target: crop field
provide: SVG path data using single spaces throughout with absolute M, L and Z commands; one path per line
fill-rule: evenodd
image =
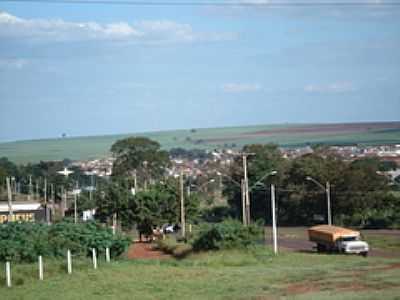
M 159 260 L 153 259 L 120 260 L 107 264 L 101 260 L 97 270 L 92 269 L 88 260 L 75 263 L 72 275 L 67 275 L 62 261 L 45 262 L 45 277 L 43 282 L 37 281 L 37 270 L 34 264 L 17 265 L 12 268 L 14 285 L 10 288 L 4 287 L 4 275 L 0 274 L 0 293 L 3 299 L 54 299 L 55 294 L 59 300 L 70 299 L 399 299 L 400 291 L 400 260 L 373 257 L 365 258 L 357 256 L 331 255 L 296 253 L 282 253 L 275 257 L 267 247 L 256 247 L 249 250 L 231 250 L 194 254 L 182 260 L 168 259 Z
M 158 141 L 164 149 L 170 149 L 176 147 L 180 147 L 188 149 L 195 148 L 209 149 L 222 148 L 238 148 L 246 144 L 257 143 L 276 143 L 284 147 L 304 146 L 310 144 L 344 145 L 355 144 L 364 144 L 368 145 L 381 144 L 395 144 L 400 143 L 400 122 L 388 122 L 386 123 L 362 123 L 340 124 L 264 125 L 241 127 L 234 127 L 180 130 L 170 131 L 86 137 L 78 137 L 51 139 L 35 140 L 0 143 L 0 157 L 5 156 L 17 163 L 37 162 L 41 160 L 60 160 L 67 158 L 75 160 L 99 158 L 109 155 L 109 149 L 116 140 L 130 136 L 145 136 Z

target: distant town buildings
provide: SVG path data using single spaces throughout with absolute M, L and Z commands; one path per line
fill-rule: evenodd
M 191 177 L 204 176 L 215 174 L 221 169 L 228 168 L 239 154 L 239 151 L 234 149 L 216 149 L 212 151 L 207 151 L 207 158 L 197 159 L 199 158 L 185 158 L 177 157 L 171 158 L 172 163 L 171 167 L 166 170 L 168 176 L 177 177 L 182 172 L 186 175 Z M 331 146 L 326 149 L 329 152 L 340 156 L 345 160 L 351 161 L 362 158 L 371 157 L 378 157 L 383 160 L 395 162 L 400 168 L 400 144 L 396 145 L 386 145 L 368 146 L 360 145 L 338 146 Z M 111 157 L 84 161 L 76 161 L 71 164 L 80 168 L 84 171 L 90 172 L 94 175 L 102 177 L 112 175 L 112 168 L 115 158 Z M 284 158 L 292 159 L 313 153 L 315 149 L 309 146 L 294 148 L 281 148 L 280 150 Z

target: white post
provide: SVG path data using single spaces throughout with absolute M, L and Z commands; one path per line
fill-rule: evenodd
M 71 252 L 68 248 L 67 253 L 67 260 L 68 274 L 72 274 L 72 265 L 71 256 Z
M 181 219 L 181 228 L 182 236 L 184 239 L 186 235 L 185 218 L 185 210 L 184 197 L 184 193 L 183 188 L 184 190 L 183 183 L 183 173 L 181 170 L 180 175 L 180 201 Z
M 278 250 L 277 245 L 277 237 L 276 218 L 275 199 L 275 188 L 274 184 L 271 184 L 271 202 L 272 218 L 272 222 L 273 240 L 273 249 L 275 254 L 277 254 Z
M 106 262 L 110 262 L 110 250 L 107 246 L 106 251 Z
M 6 263 L 6 283 L 7 287 L 11 287 L 12 286 L 11 281 L 11 268 L 10 263 L 8 260 Z
M 94 248 L 92 248 L 92 253 L 93 265 L 94 269 L 97 269 L 97 262 L 96 249 Z
M 327 204 L 327 208 L 328 214 L 327 219 L 328 217 L 328 225 L 332 225 L 331 208 L 330 190 L 330 183 L 328 182 L 326 182 L 326 190 Z
M 189 232 L 192 233 L 192 224 L 189 224 Z
M 38 257 L 39 269 L 39 280 L 43 280 L 43 265 L 42 256 L 40 256 Z

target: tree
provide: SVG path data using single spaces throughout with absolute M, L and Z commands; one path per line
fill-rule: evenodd
M 137 203 L 135 202 L 135 198 L 129 189 L 127 183 L 122 181 L 115 180 L 108 183 L 104 184 L 101 188 L 97 190 L 95 195 L 96 203 L 96 213 L 95 217 L 102 222 L 106 222 L 110 220 L 115 212 L 118 219 L 121 223 L 123 227 L 128 228 L 132 227 L 134 224 L 134 213 L 137 207 Z
M 168 154 L 169 153 L 160 149 L 160 144 L 157 142 L 144 137 L 128 137 L 130 138 L 123 139 L 116 142 L 112 145 L 111 150 L 116 159 L 113 166 L 113 176 L 131 176 L 135 172 L 137 173 L 139 182 L 144 183 L 151 179 L 156 179 L 163 175 L 165 169 L 170 163 Z

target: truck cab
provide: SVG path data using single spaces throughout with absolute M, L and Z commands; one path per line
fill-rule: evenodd
M 340 238 L 336 240 L 336 244 L 338 251 L 342 253 L 357 254 L 361 254 L 365 256 L 367 255 L 369 250 L 369 246 L 366 242 L 361 240 L 359 235 L 355 235 L 351 236 L 343 236 Z

